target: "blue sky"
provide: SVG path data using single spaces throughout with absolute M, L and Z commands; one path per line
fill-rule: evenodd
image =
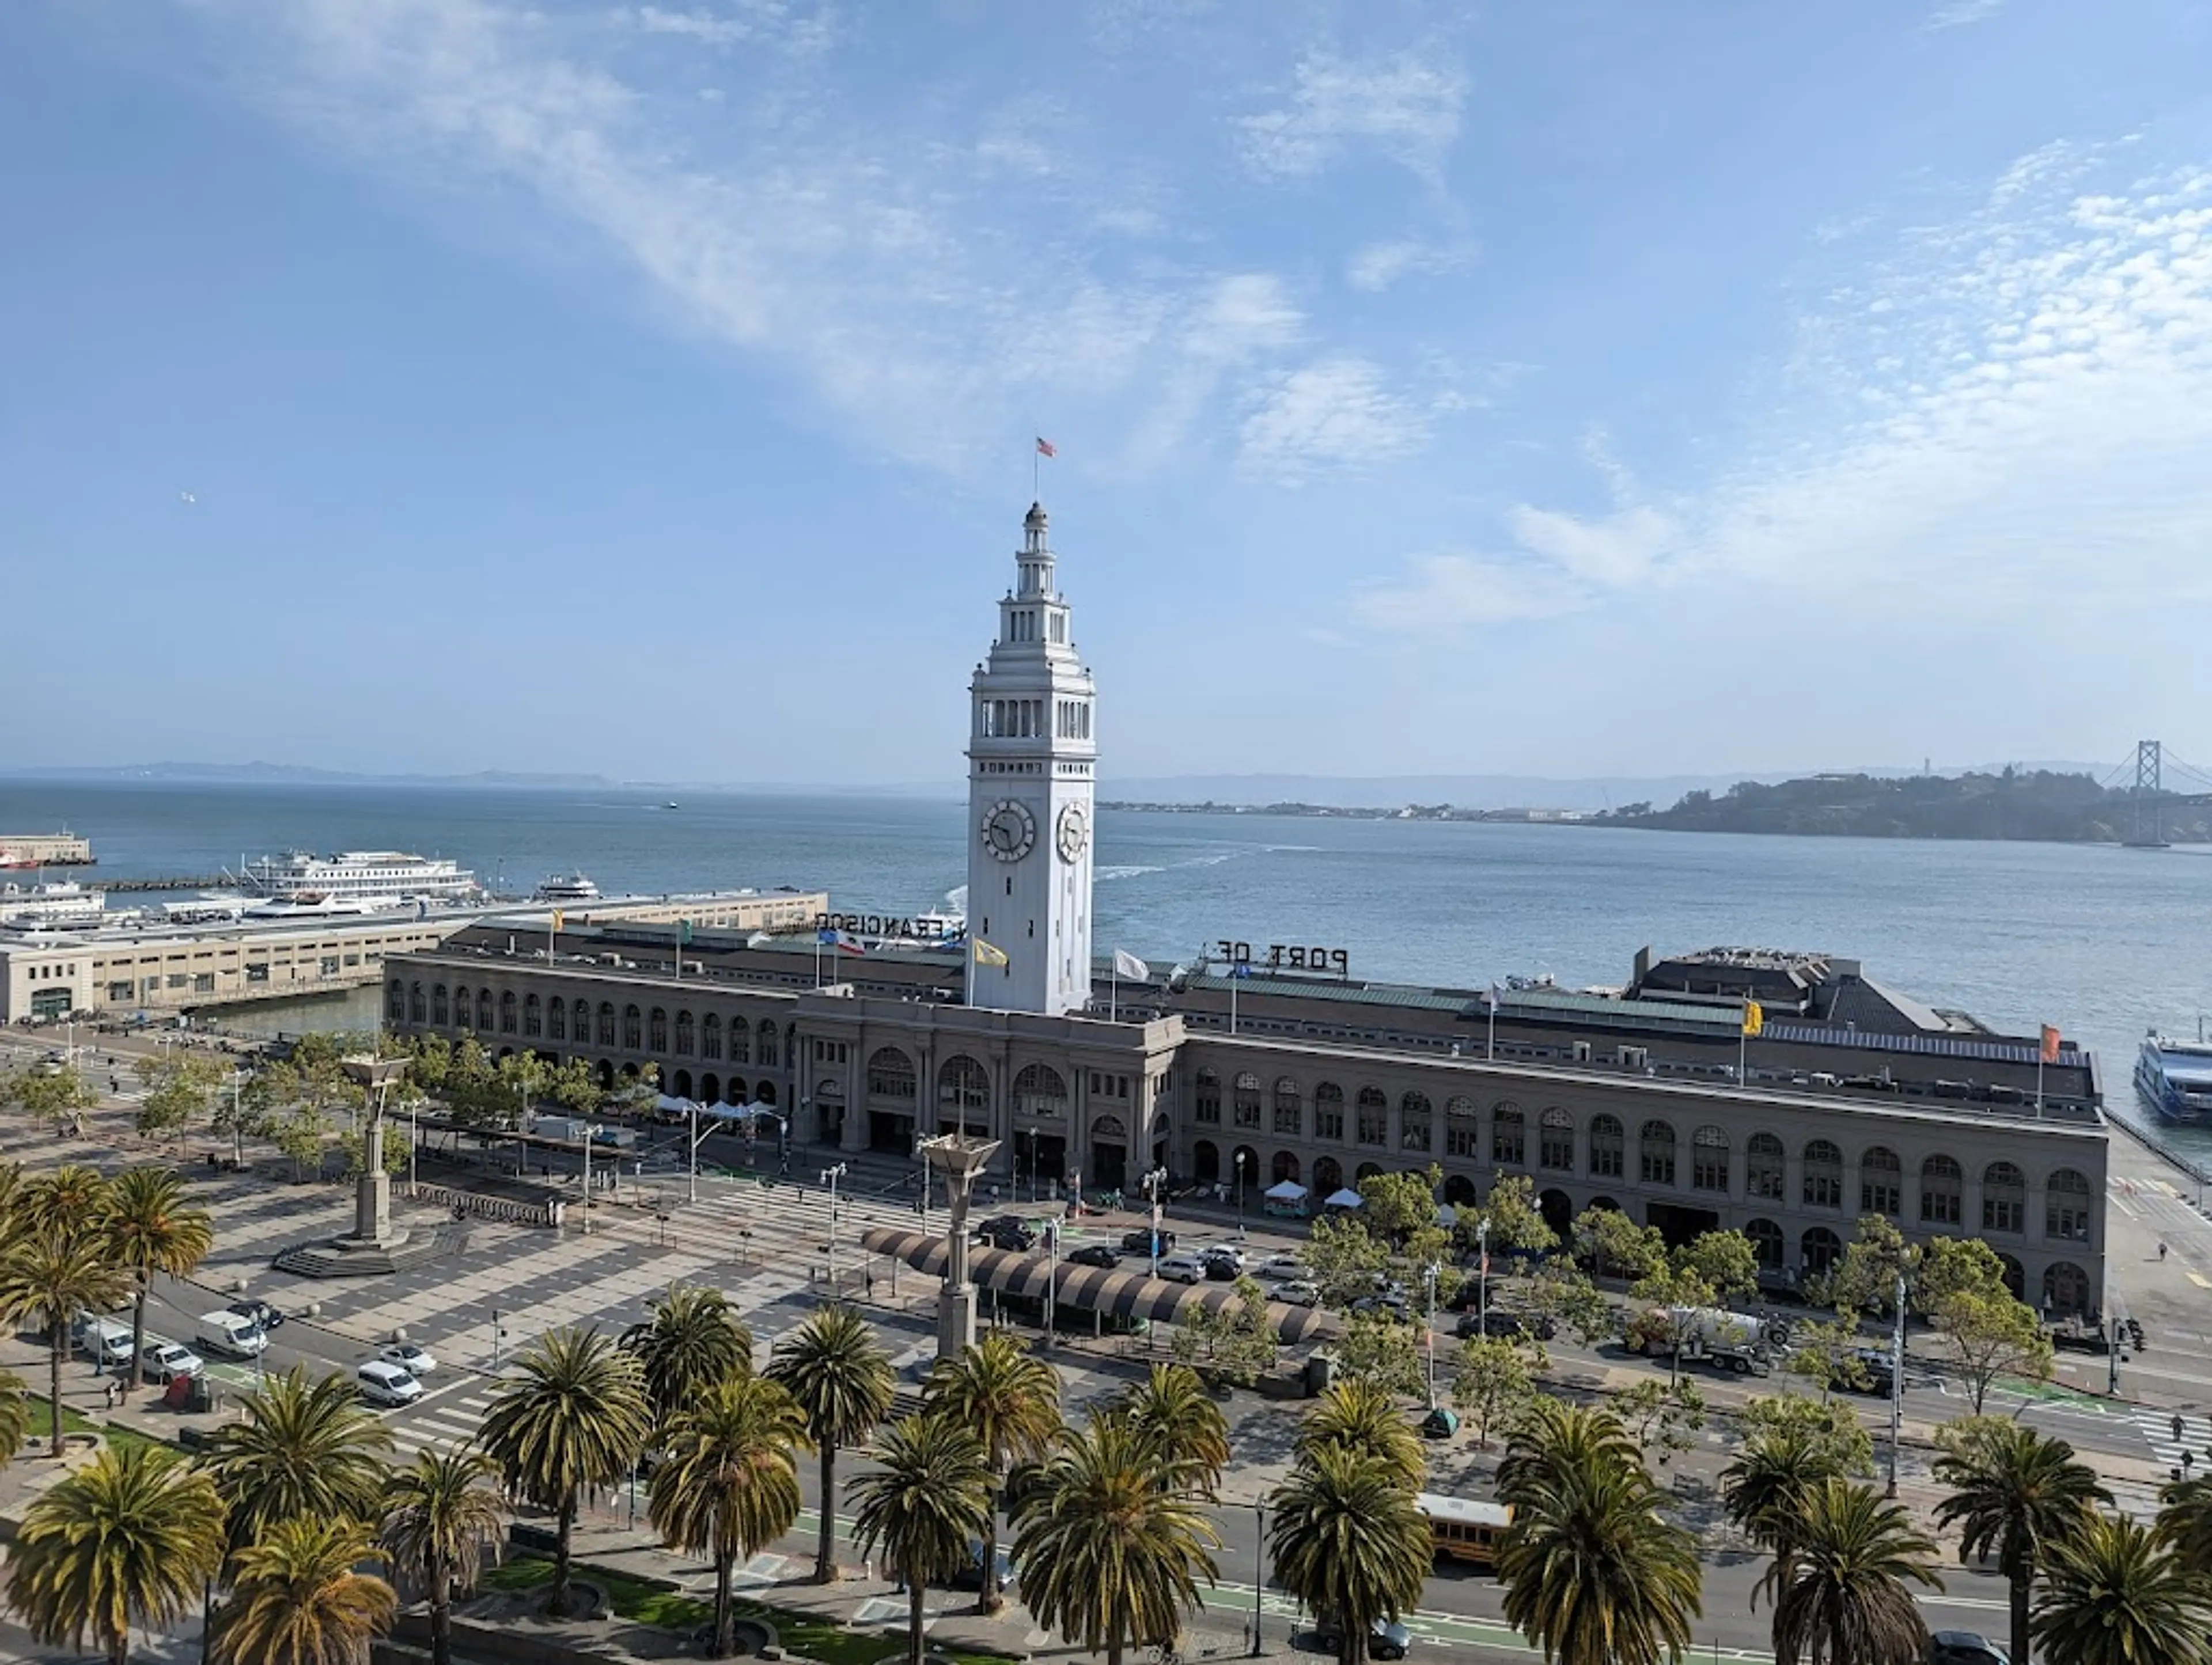
M 987 646 L 1042 434 L 1063 580 L 1102 692 L 1103 771 L 1624 774 L 2124 754 L 2139 734 L 2212 761 L 2212 6 L 2178 0 L 1874 0 L 1846 5 L 1555 0 L 1541 4 L 678 1 L 647 6 L 465 0 L 18 0 L 0 11 L 0 597 L 14 618 L 0 652 L 0 765 L 253 757 L 371 769 L 574 769 L 697 781 L 910 782 L 957 775 L 968 671 Z

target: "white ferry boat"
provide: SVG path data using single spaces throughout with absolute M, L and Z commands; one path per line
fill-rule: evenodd
M 27 928 L 84 927 L 100 923 L 105 910 L 103 896 L 73 881 L 56 881 L 27 885 L 8 884 L 0 887 L 0 925 Z
M 2154 1030 L 2141 1044 L 2133 1079 L 2139 1097 L 2161 1120 L 2172 1122 L 2198 1122 L 2212 1116 L 2212 1042 L 2180 1040 L 2164 1036 Z
M 567 903 L 596 901 L 601 899 L 601 891 L 594 882 L 580 872 L 571 872 L 567 873 L 550 875 L 538 886 L 534 893 L 533 900 Z
M 481 890 L 474 872 L 460 869 L 455 861 L 392 851 L 349 851 L 322 856 L 300 850 L 244 863 L 240 878 L 246 890 L 271 899 L 313 896 L 325 901 L 374 900 L 384 906 L 420 900 L 450 902 L 473 899 Z
M 312 892 L 301 892 L 266 898 L 244 908 L 238 917 L 252 921 L 353 918 L 402 909 L 411 904 L 397 896 L 331 896 Z

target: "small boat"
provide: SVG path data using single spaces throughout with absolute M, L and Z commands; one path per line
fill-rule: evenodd
M 550 875 L 536 888 L 533 899 L 544 902 L 573 902 L 599 900 L 602 893 L 595 883 L 580 871 L 574 871 L 565 873 Z
M 672 811 L 678 810 L 680 806 L 677 800 L 667 800 L 663 806 L 665 810 Z
M 2133 1077 L 2138 1097 L 2162 1121 L 2195 1123 L 2212 1116 L 2212 1042 L 2180 1040 L 2162 1036 L 2154 1030 L 2142 1042 Z

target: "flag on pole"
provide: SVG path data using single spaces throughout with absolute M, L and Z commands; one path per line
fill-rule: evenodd
M 1494 1014 L 1502 1004 L 1502 990 L 1494 981 L 1490 987 L 1488 992 L 1488 1003 L 1491 1012 Z
M 683 945 L 689 945 L 692 939 L 692 924 L 690 919 L 686 918 L 678 921 L 679 934 L 678 942 Z
M 1149 978 L 1150 969 L 1147 963 L 1127 951 L 1117 949 L 1113 951 L 1112 963 L 1115 975 L 1119 977 L 1141 981 Z
M 1763 1008 L 1758 1001 L 1747 1001 L 1742 1013 L 1741 1033 L 1747 1036 L 1757 1036 L 1761 1033 L 1763 1027 Z
M 1232 980 L 1249 980 L 1253 975 L 1252 967 L 1249 962 L 1239 961 L 1232 963 L 1228 969 L 1226 975 Z
M 555 909 L 552 915 L 551 929 L 556 933 L 562 927 L 565 917 L 565 910 Z
M 1039 435 L 1035 441 L 1036 450 L 1038 455 L 1047 458 L 1056 458 L 1056 448 L 1053 443 Z
M 842 952 L 857 956 L 865 955 L 865 946 L 856 939 L 842 930 L 825 927 L 817 931 L 817 943 L 822 945 L 831 946 Z
M 2058 1028 L 2045 1024 L 2040 1030 L 2039 1062 L 2045 1064 L 2057 1064 L 2059 1060 L 2061 1035 Z
M 1010 964 L 1009 957 L 1005 951 L 981 938 L 972 939 L 974 959 L 979 964 L 1003 968 Z

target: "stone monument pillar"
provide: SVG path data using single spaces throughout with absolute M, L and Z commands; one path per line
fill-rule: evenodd
M 350 1243 L 362 1248 L 389 1248 L 404 1241 L 407 1233 L 394 1231 L 391 1217 L 390 1178 L 383 1164 L 382 1141 L 386 1095 L 392 1083 L 404 1078 L 408 1066 L 404 1059 L 350 1058 L 343 1061 L 349 1075 L 366 1090 L 368 1099 L 367 1129 L 364 1139 L 364 1171 L 357 1181 L 356 1219 Z
M 949 1202 L 946 1263 L 939 1299 L 938 1359 L 957 1358 L 975 1340 L 977 1297 L 969 1274 L 969 1208 L 975 1181 L 1000 1148 L 1000 1141 L 970 1137 L 964 1133 L 924 1139 L 918 1147 L 931 1169 L 944 1176 Z

